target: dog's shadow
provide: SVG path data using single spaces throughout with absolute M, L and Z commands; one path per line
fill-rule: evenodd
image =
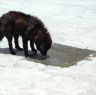
M 31 59 L 40 60 L 44 60 L 50 56 L 43 57 L 45 56 L 43 56 L 38 52 L 37 54 L 33 54 L 31 50 L 28 51 L 30 55 L 29 59 L 30 58 Z M 9 56 L 10 53 L 9 48 L 0 48 L 0 53 L 4 54 L 8 54 Z M 13 50 L 16 52 L 16 56 L 21 56 L 26 57 L 24 55 L 24 51 L 22 50 L 23 51 L 18 51 L 15 49 Z
M 5 54 L 9 54 L 10 52 L 9 53 L 9 48 L 0 48 L 0 53 Z

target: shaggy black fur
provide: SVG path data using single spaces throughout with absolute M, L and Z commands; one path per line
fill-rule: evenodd
M 47 53 L 47 52 L 51 46 L 52 42 L 49 32 L 47 32 L 47 30 L 44 25 L 42 21 L 36 17 L 25 14 L 21 12 L 11 11 L 3 15 L 0 19 L 0 40 L 2 40 L 4 36 L 7 38 L 9 46 L 10 53 L 14 55 L 15 54 L 16 54 L 13 48 L 12 43 L 12 38 L 14 37 L 15 42 L 15 46 L 17 50 L 21 50 L 23 49 L 19 47 L 18 41 L 18 37 L 21 36 L 22 36 L 23 45 L 24 51 L 24 53 L 26 57 L 29 56 L 28 49 L 28 40 L 30 41 L 30 45 L 32 50 L 32 52 L 37 53 L 37 50 L 41 52 L 42 55 L 46 55 Z M 34 48 L 34 42 L 36 45 L 37 49 Z

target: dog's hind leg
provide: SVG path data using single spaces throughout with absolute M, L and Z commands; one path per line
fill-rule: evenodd
M 18 35 L 14 35 L 15 47 L 18 51 L 22 51 L 23 50 L 19 45 L 18 40 L 19 36 Z
M 9 49 L 11 54 L 15 55 L 16 54 L 13 48 L 12 43 L 12 39 L 13 35 L 12 30 L 13 32 L 12 27 L 10 24 L 8 26 L 7 24 L 2 27 L 2 28 L 5 35 L 8 41 Z M 5 28 L 5 26 L 6 26 L 6 27 Z
M 23 37 L 22 41 L 23 39 L 23 45 L 24 53 L 25 57 L 28 57 L 29 56 L 28 49 L 28 40 L 25 40 Z
M 13 48 L 12 43 L 12 36 L 8 37 L 6 37 L 8 41 L 10 53 L 14 55 L 16 54 Z

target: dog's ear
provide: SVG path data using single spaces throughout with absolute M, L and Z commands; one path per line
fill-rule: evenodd
M 26 30 L 25 34 L 28 34 L 34 27 L 34 25 L 32 24 L 28 26 Z

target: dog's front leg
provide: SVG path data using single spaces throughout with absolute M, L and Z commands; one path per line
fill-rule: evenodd
M 30 41 L 30 46 L 33 53 L 36 54 L 37 54 L 37 50 L 35 49 L 33 40 Z

